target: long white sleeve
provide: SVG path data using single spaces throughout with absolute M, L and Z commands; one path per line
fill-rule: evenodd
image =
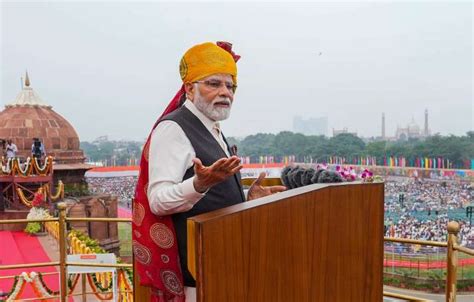
M 151 211 L 157 215 L 167 215 L 190 210 L 204 195 L 195 191 L 193 183 L 194 176 L 182 182 L 185 173 L 193 164 L 192 160 L 195 156 L 194 150 L 189 140 L 180 126 L 176 123 L 172 121 L 162 121 L 155 129 L 150 140 L 149 161 L 149 184 L 147 193 Z

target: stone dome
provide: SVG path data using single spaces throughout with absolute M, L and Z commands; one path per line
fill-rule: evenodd
M 408 133 L 409 131 L 410 135 L 419 135 L 420 133 L 420 127 L 415 121 L 413 117 L 410 123 L 409 122 L 407 129 L 408 127 Z
M 6 105 L 4 110 L 0 112 L 0 139 L 11 139 L 18 146 L 18 156 L 26 158 L 31 155 L 31 150 L 33 138 L 38 138 L 44 143 L 46 154 L 54 157 L 56 163 L 61 164 L 66 164 L 83 163 L 85 158 L 84 153 L 80 148 L 79 138 L 73 126 L 64 118 L 52 109 L 52 107 L 43 102 L 36 92 L 30 86 L 29 78 L 27 73 L 25 81 L 25 86 L 15 99 L 14 101 Z

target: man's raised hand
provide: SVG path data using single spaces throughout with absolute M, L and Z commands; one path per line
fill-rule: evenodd
M 213 186 L 219 183 L 238 172 L 242 167 L 240 160 L 237 156 L 232 156 L 228 158 L 222 158 L 218 160 L 210 166 L 204 166 L 199 158 L 193 158 L 194 165 L 194 169 L 195 177 L 193 182 L 195 190 L 198 192 L 203 193 L 205 192 Z
M 278 186 L 262 186 L 262 183 L 265 178 L 266 174 L 265 172 L 261 172 L 258 178 L 254 181 L 249 189 L 248 193 L 248 197 L 247 200 L 251 200 L 267 196 L 276 193 L 281 192 L 286 190 L 285 186 L 276 185 Z

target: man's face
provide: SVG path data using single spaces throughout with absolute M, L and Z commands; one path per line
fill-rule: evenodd
M 232 77 L 227 74 L 215 74 L 193 83 L 192 87 L 187 86 L 187 93 L 188 97 L 201 112 L 209 118 L 215 121 L 219 121 L 227 119 L 229 117 L 233 100 L 234 93 Z

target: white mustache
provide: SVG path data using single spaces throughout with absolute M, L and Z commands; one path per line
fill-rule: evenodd
M 223 99 L 218 99 L 213 101 L 212 103 L 213 105 L 217 103 L 222 103 L 230 106 L 233 103 L 229 100 L 231 99 L 225 98 Z

